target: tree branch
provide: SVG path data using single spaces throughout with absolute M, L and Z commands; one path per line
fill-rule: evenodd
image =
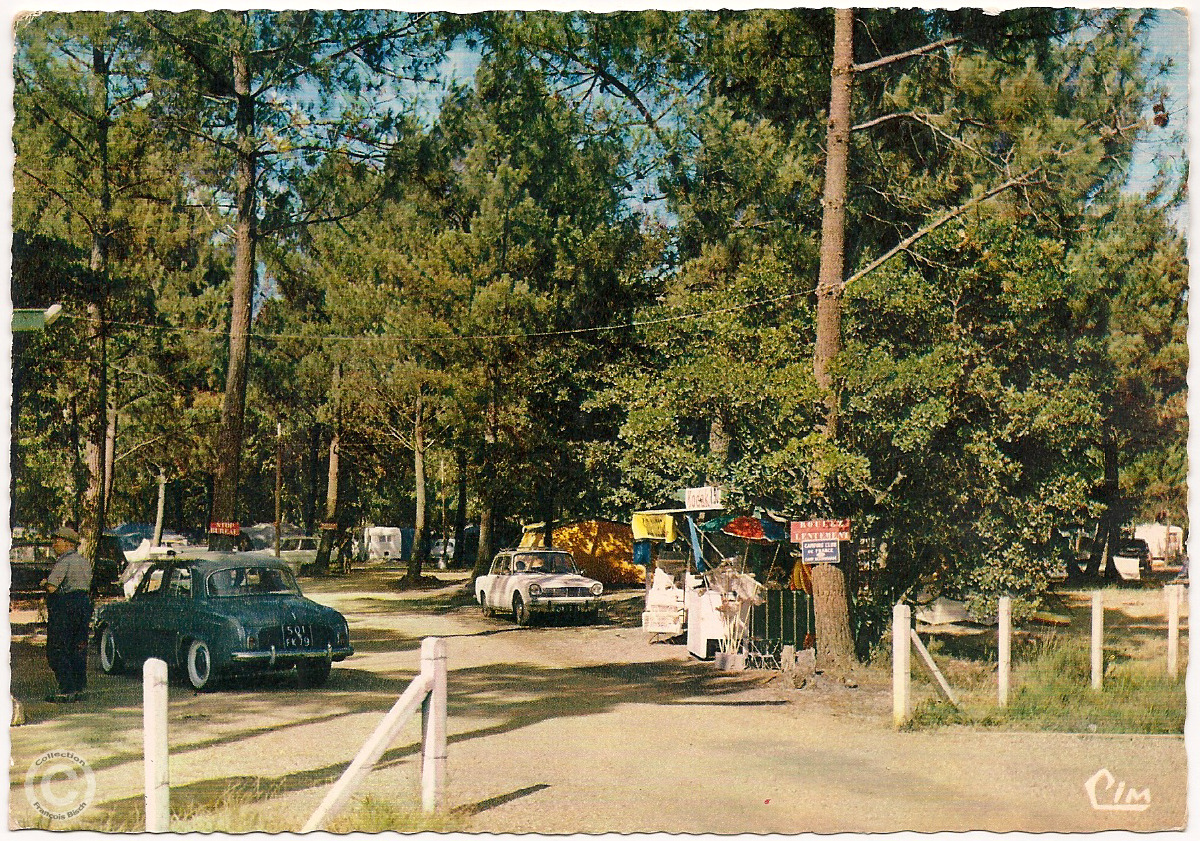
M 863 268 L 849 277 L 839 285 L 841 289 L 868 274 L 889 260 L 899 252 L 908 250 L 913 244 L 947 223 L 987 200 L 1012 188 L 1024 185 L 1035 175 L 1042 170 L 1043 166 L 1039 166 L 1000 184 L 977 197 L 955 208 L 933 222 L 923 227 L 905 239 Z
M 950 37 L 904 52 L 886 56 L 876 60 L 859 64 L 854 64 L 851 69 L 853 73 L 860 73 L 910 58 L 919 56 L 961 42 L 962 37 Z

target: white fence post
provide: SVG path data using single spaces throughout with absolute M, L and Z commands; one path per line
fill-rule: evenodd
M 1098 590 L 1093 592 L 1092 599 L 1091 644 L 1091 685 L 1094 690 L 1098 691 L 1102 689 L 1103 683 L 1103 629 L 1104 625 L 1103 612 L 1103 592 Z
M 436 812 L 442 804 L 445 778 L 447 745 L 447 686 L 446 643 L 442 638 L 427 638 L 422 642 L 421 671 L 428 681 L 429 691 L 422 705 L 422 734 L 423 738 L 421 771 L 422 791 L 422 809 L 426 812 Z
M 1180 599 L 1182 587 L 1178 585 L 1168 585 L 1163 588 L 1167 602 L 1168 626 L 1167 667 L 1169 678 L 1174 679 L 1178 677 L 1179 631 Z
M 911 645 L 910 637 L 911 619 L 909 606 L 898 602 L 893 608 L 893 626 L 892 631 L 893 653 L 893 717 L 895 726 L 899 727 L 909 720 L 911 713 L 911 669 L 910 665 Z
M 144 802 L 147 833 L 170 832 L 170 788 L 168 762 L 168 666 L 163 660 L 151 658 L 145 661 L 143 668 L 143 702 L 145 789 Z
M 1011 637 L 1012 625 L 1011 612 L 1012 608 L 1010 596 L 1000 596 L 998 608 L 999 637 L 998 642 L 998 702 L 1000 707 L 1006 707 L 1008 703 L 1010 678 L 1011 658 Z

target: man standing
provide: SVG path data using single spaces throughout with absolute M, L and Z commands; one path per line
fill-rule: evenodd
M 90 597 L 92 564 L 76 550 L 80 540 L 78 533 L 70 527 L 63 527 L 54 532 L 52 547 L 57 559 L 46 580 L 48 624 L 46 654 L 58 685 L 58 691 L 46 697 L 47 701 L 61 703 L 77 701 L 86 685 L 86 666 L 88 637 L 92 608 Z

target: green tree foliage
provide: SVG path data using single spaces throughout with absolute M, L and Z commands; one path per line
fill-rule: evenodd
M 1059 528 L 1105 518 L 1107 536 L 1134 513 L 1184 521 L 1186 259 L 1162 194 L 1122 196 L 1132 152 L 1160 95 L 1146 60 L 1149 14 L 1128 10 L 868 10 L 856 14 L 839 352 L 827 361 L 828 388 L 813 369 L 834 16 L 824 9 L 595 13 L 494 12 L 466 17 L 327 11 L 44 16 L 18 29 L 13 301 L 33 307 L 64 299 L 72 316 L 105 299 L 115 439 L 112 504 L 121 517 L 147 511 L 160 465 L 174 478 L 167 508 L 194 528 L 214 519 L 271 520 L 277 423 L 283 425 L 285 519 L 322 522 L 331 445 L 337 439 L 337 524 L 426 524 L 435 463 L 453 465 L 445 484 L 466 479 L 471 517 L 481 522 L 485 564 L 501 523 L 627 513 L 665 500 L 681 487 L 717 481 L 737 506 L 764 506 L 796 517 L 848 515 L 884 566 L 856 595 L 884 604 L 923 587 L 990 601 L 1000 591 L 1036 600 L 1065 551 Z M 22 337 L 14 372 L 14 466 L 17 519 L 50 523 L 86 509 L 84 497 L 87 335 Z M 98 123 L 94 41 L 106 57 L 108 117 Z M 446 83 L 446 54 L 471 56 L 474 77 Z M 102 124 L 107 131 L 108 167 L 98 166 Z M 108 249 L 103 273 L 92 260 L 99 242 Z

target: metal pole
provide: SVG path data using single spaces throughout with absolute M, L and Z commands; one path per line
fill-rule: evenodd
M 1163 588 L 1167 602 L 1168 622 L 1168 635 L 1167 666 L 1168 674 L 1171 679 L 1176 679 L 1178 674 L 1179 632 L 1180 598 L 1182 587 L 1178 585 L 1168 585 Z
M 1091 649 L 1091 684 L 1093 689 L 1097 691 L 1102 690 L 1103 680 L 1103 595 L 1101 591 L 1095 591 L 1092 596 Z
M 422 705 L 423 723 L 422 730 L 423 738 L 421 776 L 422 780 L 422 810 L 427 813 L 437 811 L 442 804 L 445 780 L 447 744 L 447 673 L 445 640 L 440 638 L 426 638 L 422 644 L 422 673 L 428 677 L 430 690 Z
M 1006 707 L 1008 702 L 1011 661 L 1011 597 L 1003 596 L 999 598 L 998 617 L 999 624 L 998 659 L 998 702 L 1000 707 Z
M 144 661 L 143 672 L 144 761 L 145 769 L 145 803 L 146 831 L 152 833 L 170 832 L 170 790 L 168 760 L 168 730 L 167 726 L 168 676 L 167 664 L 161 660 L 153 658 Z
M 911 691 L 910 646 L 911 618 L 909 606 L 898 602 L 894 607 L 892 636 L 893 648 L 893 717 L 895 726 L 899 727 L 909 720 L 911 713 Z

